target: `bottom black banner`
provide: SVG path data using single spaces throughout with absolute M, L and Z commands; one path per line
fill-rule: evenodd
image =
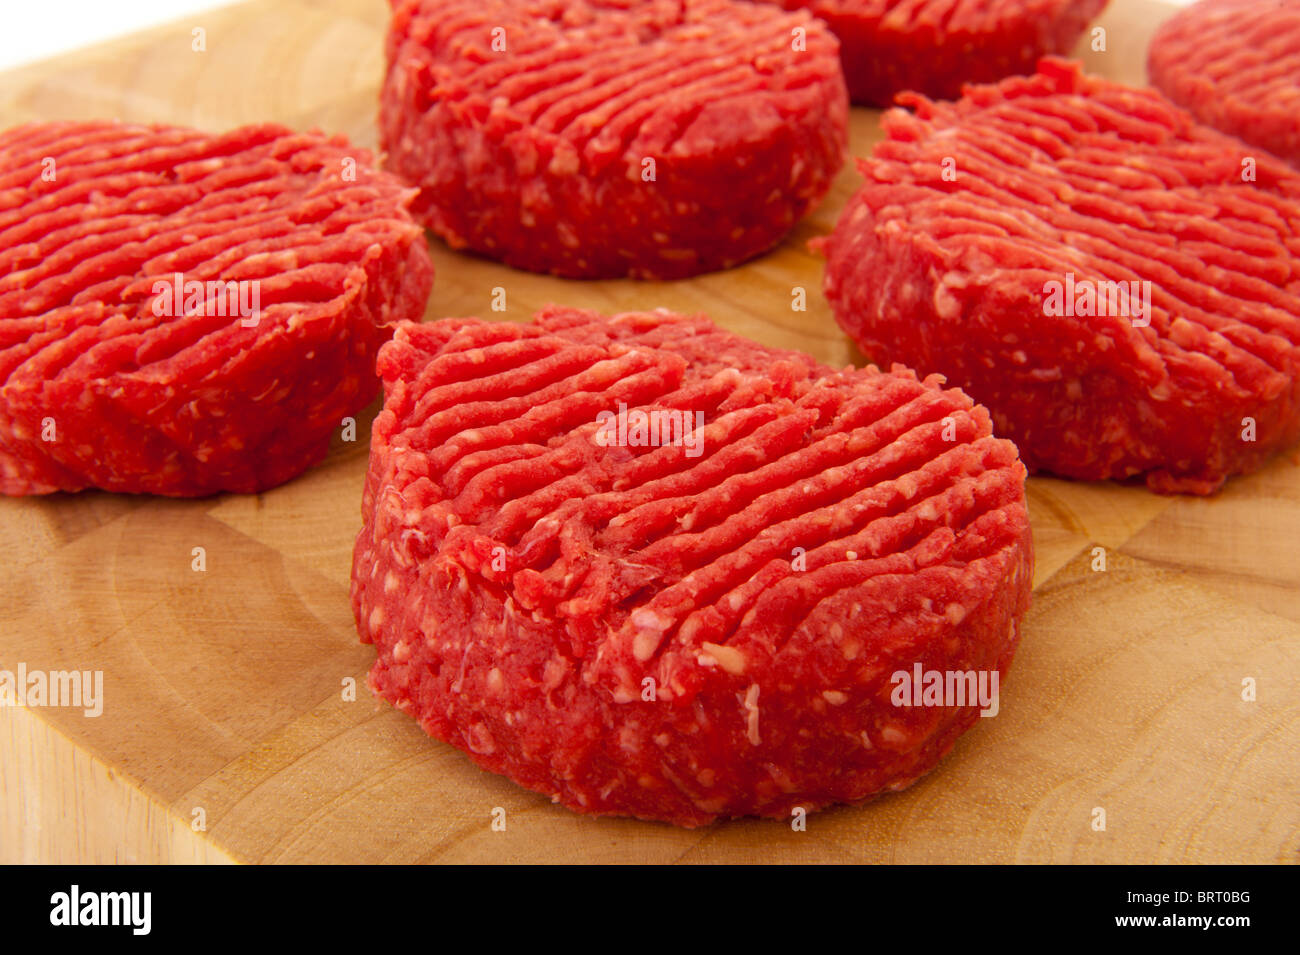
M 571 924 L 581 935 L 580 944 L 605 944 L 620 939 L 716 938 L 729 946 L 748 939 L 771 944 L 773 920 L 793 928 L 837 922 L 854 935 L 878 940 L 874 925 L 886 926 L 931 944 L 947 940 L 1129 937 L 1147 943 L 1160 939 L 1184 941 L 1193 933 L 1228 945 L 1263 928 L 1275 938 L 1290 925 L 1282 913 L 1294 895 L 1294 870 L 1287 867 L 1059 867 L 915 867 L 734 869 L 699 882 L 700 870 L 685 867 L 656 877 L 627 867 L 614 876 L 573 869 L 545 877 L 518 871 L 411 871 L 399 868 L 123 867 L 11 867 L 1 870 L 0 910 L 7 943 L 31 936 L 69 936 L 68 941 L 131 944 L 153 939 L 220 941 L 291 938 L 294 943 L 368 941 L 397 930 L 399 939 L 423 926 L 460 935 L 459 923 L 490 935 L 493 943 L 554 937 Z

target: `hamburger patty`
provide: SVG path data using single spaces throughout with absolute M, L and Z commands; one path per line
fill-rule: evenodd
M 771 249 L 825 192 L 842 165 L 847 142 L 847 100 L 834 36 L 813 18 L 734 0 L 399 0 L 388 37 L 388 70 L 381 98 L 380 129 L 390 168 L 421 188 L 415 215 L 454 248 L 471 250 L 518 268 L 568 277 L 678 278 L 732 266 Z
M 1300 434 L 1300 174 L 1287 165 L 1199 124 L 1153 89 L 1137 89 L 1080 73 L 1076 65 L 1047 59 L 1036 76 L 971 89 L 956 103 L 938 103 L 913 95 L 883 120 L 887 137 L 860 166 L 867 182 L 850 202 L 826 243 L 825 292 L 841 325 L 872 360 L 904 362 L 924 373 L 941 373 L 990 409 L 998 432 L 1015 441 L 1029 468 L 1081 479 L 1141 477 L 1155 491 L 1212 493 L 1232 474 L 1252 470 Z
M 1296 0 L 1204 0 L 1176 13 L 1160 27 L 1149 46 L 1148 69 L 1152 84 L 1204 123 L 1267 150 L 1300 167 L 1300 2 Z
M 372 362 L 391 322 L 421 316 L 433 273 L 422 231 L 406 211 L 412 190 L 371 166 L 369 155 L 338 140 L 264 124 L 215 135 L 191 129 L 98 122 L 23 125 L 0 134 L 0 492 L 19 495 L 98 488 L 179 496 L 261 491 L 296 476 L 325 455 L 332 431 L 371 401 L 379 387 Z
M 896 94 L 910 90 L 935 98 L 957 98 L 964 83 L 988 83 L 1012 75 L 1032 73 L 1040 56 L 1068 53 L 1090 22 L 1104 9 L 1108 0 L 764 0 L 791 9 L 805 9 L 826 22 L 840 39 L 842 63 L 850 96 L 854 103 L 884 107 L 893 105 Z
M 353 605 L 361 638 L 377 648 L 371 688 L 479 764 L 580 812 L 629 815 L 693 826 L 742 814 L 777 817 L 904 787 L 932 768 L 979 716 L 974 699 L 918 707 L 899 691 L 899 672 L 998 676 L 1010 663 L 1030 594 L 1033 553 L 1024 500 L 1024 472 L 1013 445 L 992 436 L 988 414 L 961 393 L 901 368 L 832 370 L 799 353 L 775 350 L 724 332 L 706 319 L 659 312 L 613 316 L 550 306 L 529 326 L 456 319 L 401 327 L 379 355 L 387 398 L 375 426 L 353 571 Z

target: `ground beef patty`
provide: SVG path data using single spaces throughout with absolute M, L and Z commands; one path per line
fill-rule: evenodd
M 1249 470 L 1300 434 L 1300 173 L 1196 122 L 1153 89 L 1136 89 L 1081 74 L 1073 64 L 1045 60 L 1038 75 L 971 89 L 959 103 L 936 103 L 914 96 L 884 119 L 887 138 L 861 166 L 867 183 L 848 205 L 827 244 L 825 290 L 840 323 L 869 356 L 943 374 L 990 408 L 998 432 L 1016 441 L 1029 468 L 1085 479 L 1143 477 L 1153 490 L 1211 493 L 1231 474 Z
M 843 161 L 847 138 L 847 104 L 834 35 L 805 13 L 793 14 L 737 0 L 397 0 L 388 43 L 388 72 L 381 97 L 380 128 L 390 167 L 422 188 L 415 214 L 454 248 L 469 249 L 519 268 L 571 277 L 677 278 L 732 266 L 770 249 L 826 191 Z
M 1013 74 L 1031 73 L 1042 55 L 1069 52 L 1090 21 L 1105 8 L 1107 0 L 765 0 L 792 9 L 805 8 L 826 22 L 840 39 L 843 68 L 852 102 L 887 107 L 901 91 L 916 91 L 935 98 L 956 98 L 966 82 L 991 82 Z
M 406 210 L 412 191 L 370 165 L 370 156 L 343 141 L 271 126 L 247 127 L 220 135 L 173 127 L 81 122 L 26 125 L 0 133 L 0 492 L 18 495 L 97 488 L 181 496 L 259 491 L 288 480 L 324 456 L 332 432 L 371 400 L 379 387 L 372 363 L 388 323 L 421 316 L 433 273 L 422 231 Z
M 724 332 L 705 319 L 653 312 L 612 317 L 551 306 L 530 327 L 453 318 L 428 325 L 403 324 L 379 355 L 387 402 L 375 423 L 351 593 L 360 634 L 378 650 L 371 688 L 480 764 L 581 812 L 630 815 L 691 826 L 746 813 L 778 817 L 907 785 L 934 766 L 978 716 L 974 706 L 895 705 L 899 671 L 996 673 L 1009 665 L 1030 594 L 1032 554 L 1021 467 L 1013 444 L 991 436 L 988 414 L 960 392 L 900 368 L 833 371 L 798 353 L 773 350 Z M 691 431 L 666 429 L 675 412 Z
M 1152 83 L 1201 121 L 1274 153 L 1295 165 L 1300 165 L 1300 0 L 1204 0 L 1172 16 L 1157 32 L 1149 49 L 1148 70 Z

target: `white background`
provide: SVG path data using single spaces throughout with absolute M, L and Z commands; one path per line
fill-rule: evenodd
M 238 0 L 0 0 L 0 70 L 25 63 L 32 62 L 156 25 L 185 18 L 199 11 L 233 5 Z M 1183 6 L 1194 0 L 1167 0 Z M 1125 0 L 1110 0 L 1117 5 Z
M 185 18 L 197 12 L 234 4 L 237 0 L 0 0 L 0 69 L 35 61 L 161 24 Z

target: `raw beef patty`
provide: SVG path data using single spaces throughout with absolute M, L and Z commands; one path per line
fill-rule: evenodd
M 433 274 L 422 232 L 406 211 L 412 192 L 344 141 L 267 125 L 241 128 L 219 136 L 184 128 L 89 122 L 36 124 L 0 132 L 0 492 L 18 495 L 97 488 L 180 496 L 259 491 L 288 480 L 325 456 L 332 431 L 371 400 L 379 388 L 372 361 L 390 323 L 421 316 Z
M 991 82 L 1009 75 L 1032 73 L 1041 55 L 1069 52 L 1090 21 L 1105 8 L 1107 0 L 767 0 L 791 9 L 805 8 L 826 22 L 839 38 L 844 72 L 853 103 L 888 107 L 900 91 L 916 91 L 935 98 L 956 98 L 966 82 Z
M 379 653 L 370 678 L 372 689 L 483 766 L 580 812 L 630 815 L 691 826 L 747 814 L 777 817 L 906 786 L 932 768 L 979 716 L 969 678 L 992 682 L 1010 663 L 1030 594 L 1032 554 L 1021 467 L 1014 446 L 991 435 L 988 414 L 962 394 L 901 368 L 832 370 L 799 353 L 773 350 L 724 332 L 707 320 L 657 312 L 614 317 L 550 306 L 529 327 L 452 318 L 428 325 L 403 324 L 379 355 L 387 401 L 375 424 L 351 594 L 360 634 Z M 897 674 L 960 674 L 968 693 L 921 704 Z
M 1205 0 L 1173 15 L 1157 32 L 1149 49 L 1148 70 L 1152 84 L 1203 122 L 1265 149 L 1295 165 L 1300 165 L 1300 0 Z
M 769 250 L 824 193 L 842 164 L 847 142 L 847 102 L 834 35 L 812 18 L 738 0 L 398 0 L 388 41 L 388 71 L 382 93 L 379 128 L 390 168 L 421 188 L 415 214 L 454 248 L 472 250 L 518 268 L 570 277 L 676 278 L 729 267 Z
M 827 246 L 825 290 L 840 323 L 872 360 L 902 361 L 926 373 L 939 372 L 991 409 L 997 432 L 1015 441 L 1030 468 L 1083 479 L 1142 477 L 1156 491 L 1211 493 L 1231 474 L 1250 470 L 1300 436 L 1300 176 L 1287 165 L 1199 124 L 1153 89 L 1136 89 L 1081 74 L 1075 65 L 1049 59 L 1038 75 L 972 89 L 957 103 L 936 103 L 914 96 L 884 119 L 887 138 L 861 166 L 867 182 L 846 208 Z

